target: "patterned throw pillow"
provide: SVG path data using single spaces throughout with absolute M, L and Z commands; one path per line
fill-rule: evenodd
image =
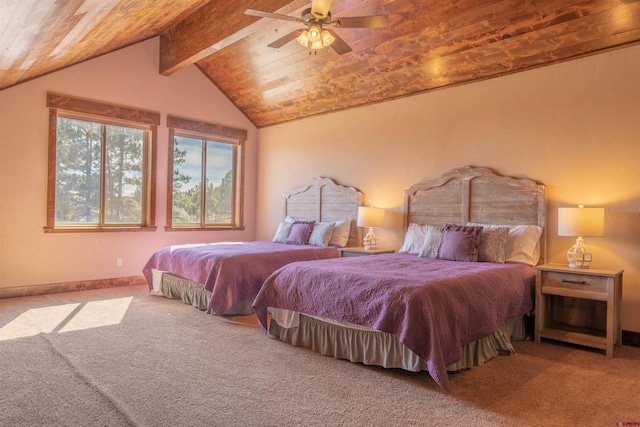
M 482 234 L 480 240 L 478 252 L 478 261 L 482 262 L 503 263 L 505 262 L 505 249 L 509 233 L 509 227 L 492 227 L 490 228 L 483 228 Z
M 451 224 L 444 224 L 442 232 L 442 242 L 439 249 L 437 258 L 446 260 L 470 262 L 476 262 L 478 258 L 478 247 L 483 227 L 463 226 Z
M 296 221 L 292 223 L 290 232 L 288 237 L 285 242 L 286 244 L 295 245 L 307 245 L 314 226 L 316 221 Z
M 308 242 L 309 245 L 327 247 L 331 239 L 335 226 L 335 222 L 319 222 L 314 225 L 313 229 Z
M 424 228 L 425 235 L 424 242 L 419 254 L 420 257 L 431 258 L 437 258 L 439 248 L 442 242 L 442 227 L 439 227 L 431 225 L 425 225 Z

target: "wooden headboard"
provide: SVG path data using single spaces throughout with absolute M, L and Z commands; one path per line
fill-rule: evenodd
M 356 189 L 338 184 L 330 178 L 322 177 L 317 177 L 310 180 L 303 185 L 284 194 L 284 211 L 283 218 L 288 215 L 304 220 L 324 221 L 325 222 L 345 220 L 351 220 L 350 236 L 348 246 L 358 246 L 358 230 L 356 224 L 358 209 L 362 202 L 362 193 Z
M 440 225 L 447 223 L 464 224 L 468 222 L 491 224 L 518 225 L 537 225 L 543 228 L 540 244 L 540 263 L 544 263 L 546 256 L 546 186 L 531 179 L 501 176 L 485 167 L 464 166 L 460 168 L 449 170 L 440 177 L 419 182 L 405 191 L 404 204 L 403 236 L 410 223 Z

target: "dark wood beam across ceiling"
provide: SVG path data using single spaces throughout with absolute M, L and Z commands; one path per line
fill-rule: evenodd
M 165 75 L 170 75 L 222 49 L 256 31 L 265 24 L 265 20 L 243 14 L 245 10 L 256 7 L 256 2 L 248 0 L 240 0 L 229 2 L 212 1 L 204 5 L 182 21 L 178 22 L 160 36 L 160 74 Z M 273 0 L 260 1 L 258 6 L 268 12 L 276 11 L 287 15 L 292 9 L 291 4 L 295 7 L 309 1 Z

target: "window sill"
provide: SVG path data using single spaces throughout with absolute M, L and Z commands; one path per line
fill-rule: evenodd
M 207 227 L 173 227 L 167 226 L 164 228 L 165 232 L 194 231 L 241 231 L 245 229 L 244 226 L 229 226 Z
M 79 228 L 67 227 L 44 227 L 44 233 L 86 233 L 119 232 L 153 232 L 157 230 L 157 227 L 153 226 L 154 227 L 88 227 L 84 228 L 78 227 Z

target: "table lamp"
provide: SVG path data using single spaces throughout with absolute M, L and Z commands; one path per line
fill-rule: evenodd
M 363 240 L 364 249 L 367 250 L 376 249 L 378 241 L 373 231 L 373 227 L 382 227 L 384 223 L 385 210 L 381 208 L 360 206 L 358 209 L 357 222 L 357 226 L 370 228 Z
M 567 253 L 567 259 L 571 268 L 589 268 L 593 256 L 584 243 L 583 236 L 604 236 L 604 208 L 585 208 L 580 204 L 577 208 L 558 208 L 558 236 L 570 236 L 577 237 L 576 242 Z

